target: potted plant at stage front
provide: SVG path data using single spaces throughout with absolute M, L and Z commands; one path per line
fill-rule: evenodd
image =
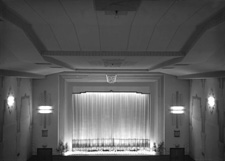
M 60 140 L 57 148 L 56 149 L 57 152 L 61 155 L 65 152 L 69 151 L 68 150 L 68 145 L 66 142 L 65 144 Z
M 165 150 L 164 146 L 164 142 L 160 142 L 159 144 L 154 143 L 153 146 L 153 152 L 154 150 L 157 154 L 162 155 L 164 154 L 164 150 Z

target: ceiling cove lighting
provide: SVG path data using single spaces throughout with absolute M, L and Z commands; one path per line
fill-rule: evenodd
M 40 106 L 39 104 L 37 111 L 38 109 L 38 113 L 43 114 L 49 114 L 53 112 L 53 107 L 51 105 L 51 101 L 50 94 L 49 96 L 45 90 L 40 96 Z

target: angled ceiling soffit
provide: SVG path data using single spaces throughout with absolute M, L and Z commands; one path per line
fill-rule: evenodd
M 0 69 L 0 76 L 13 76 L 21 78 L 30 78 L 37 79 L 41 79 L 46 78 L 44 77 L 46 76 L 37 74 L 26 72 L 17 71 L 11 70 L 6 70 Z
M 21 29 L 31 41 L 39 53 L 41 53 L 41 51 L 45 51 L 46 49 L 45 45 L 42 42 L 34 31 L 31 24 L 25 20 L 25 19 L 13 10 L 11 9 L 1 1 L 0 2 L 0 9 L 2 18 L 7 21 L 13 24 Z
M 214 78 L 225 78 L 225 71 L 211 71 L 213 72 L 208 72 L 200 73 L 192 74 L 180 76 L 176 77 L 179 79 L 199 79 Z
M 181 51 L 187 54 L 195 44 L 206 31 L 216 26 L 225 21 L 225 7 L 224 7 L 215 14 L 213 15 L 208 19 L 198 25 L 196 29 L 191 35 L 182 48 Z

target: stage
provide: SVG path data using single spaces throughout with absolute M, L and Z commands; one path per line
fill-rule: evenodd
M 101 154 L 103 155 L 69 155 L 71 156 L 53 155 L 52 157 L 52 161 L 170 161 L 170 155 L 107 155 Z M 27 161 L 38 161 L 36 155 L 34 155 Z M 185 157 L 185 161 L 193 161 L 195 160 L 191 159 L 187 154 Z
M 90 152 L 78 151 L 69 151 L 62 154 L 65 156 L 148 156 L 157 155 L 157 153 L 153 151 L 94 151 Z

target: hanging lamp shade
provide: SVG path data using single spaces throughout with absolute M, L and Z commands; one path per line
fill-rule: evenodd
M 39 105 L 37 111 L 38 109 L 38 113 L 43 114 L 48 114 L 53 112 L 53 108 L 51 104 L 51 98 L 50 94 L 48 94 L 46 90 L 44 92 L 40 94 L 40 100 Z
M 170 108 L 170 113 L 175 114 L 183 114 L 185 112 L 185 108 L 182 104 L 182 98 L 181 94 L 177 91 L 175 95 L 173 95 L 172 102 L 172 106 Z

